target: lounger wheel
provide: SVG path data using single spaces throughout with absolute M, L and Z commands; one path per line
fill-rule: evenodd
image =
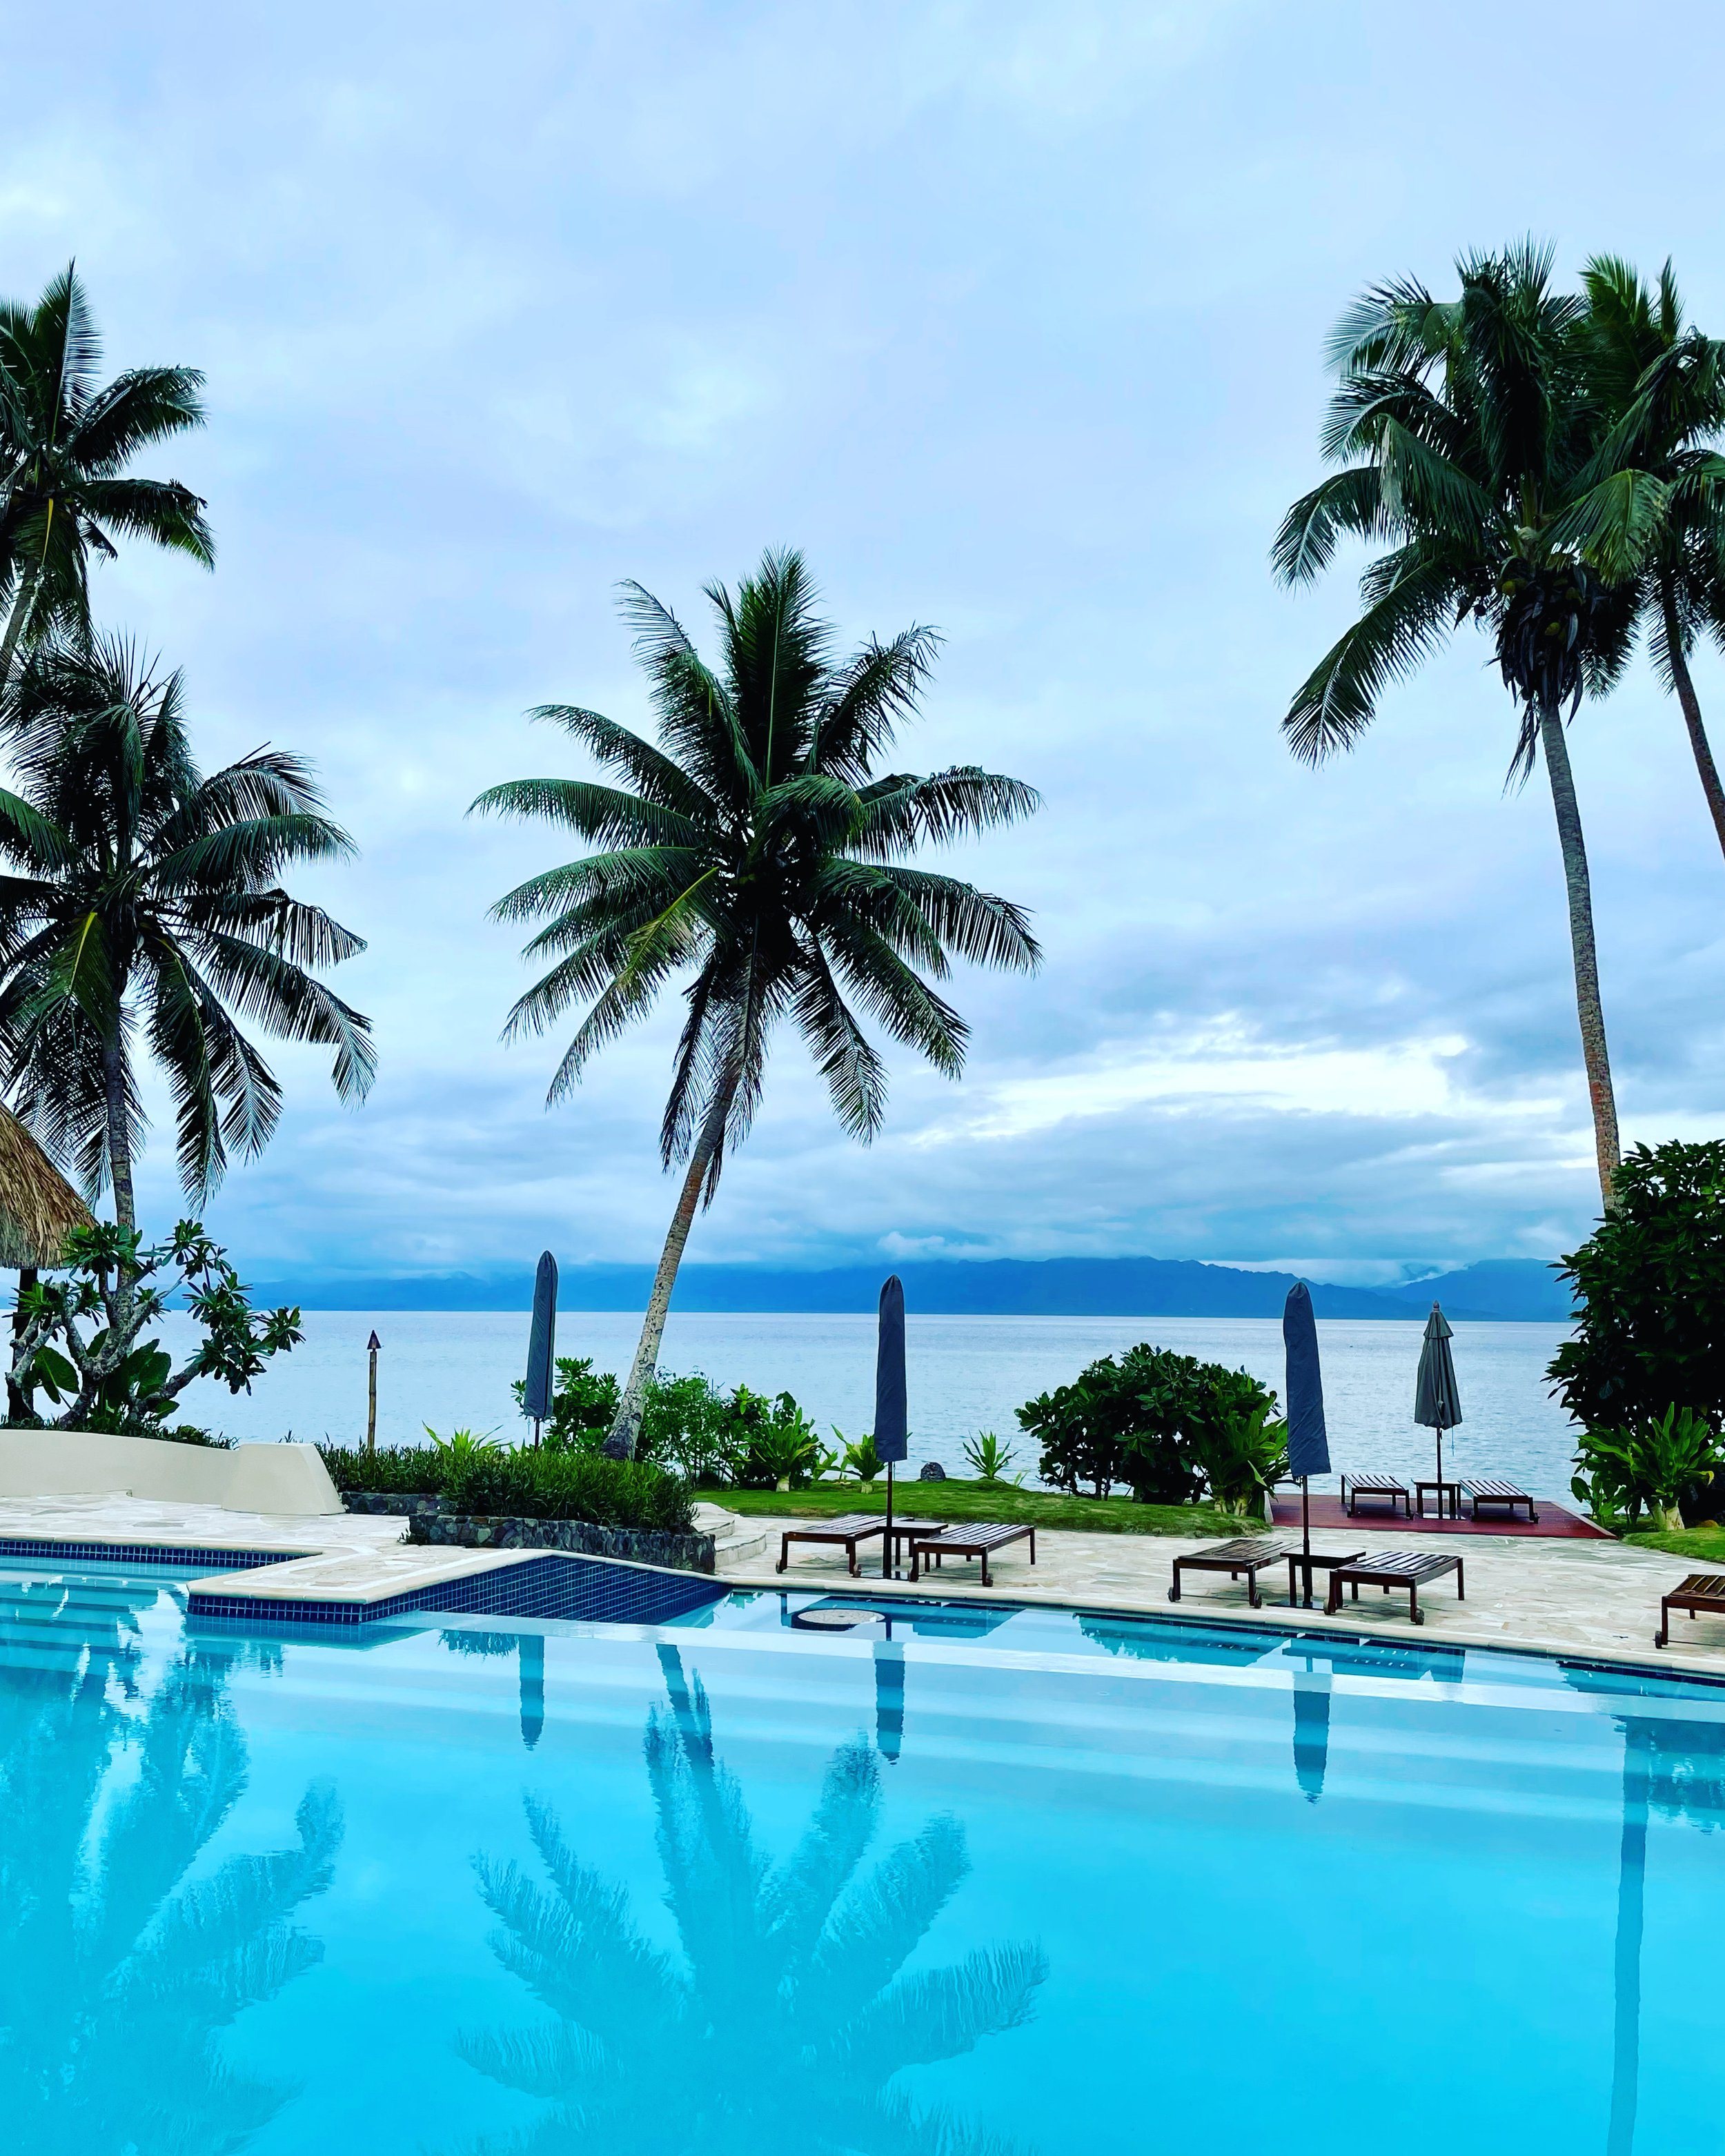
M 1178 1589 L 1172 1588 L 1168 1590 L 1168 1598 L 1170 1603 L 1177 1602 L 1179 1599 Z
M 1425 1615 L 1422 1610 L 1415 1609 L 1410 1613 L 1412 1622 L 1417 1625 L 1423 1625 L 1425 1621 Z

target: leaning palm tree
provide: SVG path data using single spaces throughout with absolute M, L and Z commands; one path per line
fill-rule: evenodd
M 201 500 L 181 484 L 130 476 L 126 469 L 141 449 L 203 423 L 201 373 L 181 367 L 130 368 L 104 385 L 99 382 L 100 344 L 75 270 L 70 266 L 50 283 L 35 307 L 0 301 L 0 603 L 6 609 L 0 639 L 0 685 L 7 680 L 17 650 L 57 628 L 86 635 L 90 620 L 87 582 L 90 557 L 113 558 L 119 538 L 142 537 L 210 565 L 214 552 Z
M 1599 256 L 1582 274 L 1588 301 L 1586 351 L 1591 386 L 1608 431 L 1598 456 L 1598 477 L 1619 477 L 1625 488 L 1637 487 L 1651 527 L 1640 540 L 1638 599 L 1656 670 L 1679 703 L 1716 834 L 1725 850 L 1725 789 L 1708 739 L 1688 661 L 1698 633 L 1725 631 L 1725 460 L 1712 445 L 1725 429 L 1725 345 L 1686 326 L 1670 262 L 1661 273 L 1656 295 L 1621 259 Z
M 588 1005 L 549 1089 L 553 1103 L 567 1093 L 594 1052 L 649 1012 L 665 983 L 686 971 L 685 1015 L 660 1136 L 664 1164 L 687 1166 L 608 1448 L 632 1456 L 678 1268 L 698 1203 L 714 1197 L 726 1151 L 744 1138 L 759 1103 L 771 1033 L 788 1019 L 809 1045 L 844 1128 L 865 1142 L 881 1125 L 886 1093 L 884 1061 L 863 1028 L 863 1015 L 952 1077 L 961 1071 L 968 1028 L 931 983 L 947 978 L 952 957 L 1028 972 L 1040 957 L 1019 907 L 956 879 L 902 865 L 920 849 L 1010 823 L 1033 812 L 1038 797 L 1022 783 L 963 766 L 925 777 L 877 772 L 897 722 L 914 714 L 938 644 L 920 626 L 838 660 L 799 555 L 771 553 L 736 592 L 708 587 L 723 644 L 718 668 L 706 666 L 675 615 L 636 584 L 625 585 L 624 608 L 652 685 L 660 747 L 590 710 L 549 705 L 533 715 L 561 724 L 627 787 L 567 779 L 522 780 L 489 789 L 473 806 L 559 822 L 602 850 L 523 882 L 493 909 L 505 921 L 547 919 L 525 955 L 555 963 L 515 1005 L 504 1037 L 544 1032 L 578 1003 Z
M 1384 547 L 1361 579 L 1365 610 L 1300 687 L 1283 723 L 1293 752 L 1312 763 L 1358 742 L 1388 685 L 1405 676 L 1457 626 L 1471 619 L 1486 629 L 1520 717 L 1510 774 L 1523 780 L 1543 759 L 1551 788 L 1567 890 L 1576 994 L 1602 1195 L 1608 1207 L 1620 1146 L 1600 995 L 1586 852 L 1565 732 L 1585 692 L 1609 689 L 1628 659 L 1651 483 L 1637 472 L 1602 474 L 1595 464 L 1600 431 L 1585 367 L 1583 301 L 1552 291 L 1550 254 L 1530 244 L 1460 262 L 1461 296 L 1443 304 L 1412 280 L 1373 289 L 1342 321 L 1330 347 L 1338 379 L 1322 439 L 1326 457 L 1343 466 L 1290 509 L 1274 542 L 1274 566 L 1286 583 L 1311 582 L 1327 566 L 1345 535 Z
M 239 1022 L 248 1019 L 275 1036 L 332 1046 L 334 1084 L 344 1100 L 363 1096 L 375 1069 L 369 1023 L 308 970 L 337 963 L 365 947 L 320 908 L 291 899 L 275 880 L 288 864 L 349 856 L 352 842 L 328 817 L 305 765 L 293 755 L 262 749 L 205 778 L 193 760 L 179 674 L 157 675 L 129 645 L 100 638 L 86 649 L 56 641 L 27 654 L 0 704 L 0 737 L 18 790 L 0 793 L 0 1070 L 23 1117 L 53 1155 L 75 1165 L 92 1197 L 111 1182 L 116 1221 L 135 1226 L 134 1154 L 142 1118 L 135 1065 L 141 1045 L 165 1072 L 177 1111 L 179 1168 L 187 1191 L 200 1199 L 220 1180 L 230 1149 L 249 1156 L 266 1143 L 280 1116 L 280 1086 Z

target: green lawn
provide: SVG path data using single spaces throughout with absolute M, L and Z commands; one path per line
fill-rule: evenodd
M 1128 1497 L 1092 1498 L 949 1477 L 941 1483 L 908 1480 L 897 1485 L 894 1509 L 898 1515 L 958 1522 L 1023 1522 L 1041 1527 L 1132 1534 L 1229 1537 L 1260 1530 L 1261 1523 L 1246 1522 L 1205 1507 L 1142 1505 Z M 697 1493 L 742 1516 L 824 1517 L 850 1512 L 885 1513 L 885 1482 L 867 1491 L 854 1482 L 824 1483 L 788 1492 L 726 1488 Z
M 1725 1526 L 1716 1522 L 1668 1532 L 1651 1532 L 1634 1533 L 1623 1537 L 1630 1545 L 1717 1565 L 1725 1565 Z

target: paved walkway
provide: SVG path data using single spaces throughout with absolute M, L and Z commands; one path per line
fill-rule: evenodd
M 1336 1620 L 1286 1606 L 1286 1572 L 1263 1575 L 1264 1610 L 1250 1611 L 1244 1586 L 1213 1574 L 1189 1578 L 1179 1609 L 1190 1616 L 1373 1631 L 1386 1636 L 1494 1644 L 1725 1673 L 1725 1620 L 1677 1619 L 1671 1648 L 1661 1656 L 1652 1646 L 1660 1595 L 1696 1567 L 1689 1562 L 1608 1542 L 1572 1542 L 1480 1534 L 1456 1546 L 1466 1565 L 1467 1600 L 1457 1603 L 1451 1578 L 1421 1592 L 1428 1622 L 1417 1632 L 1409 1625 L 1405 1599 L 1367 1590 Z M 0 1498 L 0 1540 L 293 1552 L 290 1562 L 219 1576 L 223 1594 L 362 1601 L 535 1558 L 537 1553 L 408 1547 L 396 1517 L 268 1516 L 114 1495 Z M 952 1564 L 926 1579 L 924 1590 L 953 1598 L 1029 1600 L 1168 1615 L 1172 1558 L 1204 1543 L 1173 1537 L 1040 1530 L 1035 1566 L 1020 1543 L 991 1560 L 996 1587 L 985 1595 L 973 1565 Z M 879 1546 L 861 1583 L 847 1580 L 842 1553 L 814 1546 L 794 1547 L 787 1573 L 774 1572 L 780 1532 L 792 1520 L 736 1520 L 714 1508 L 702 1523 L 721 1532 L 720 1575 L 731 1585 L 880 1590 Z M 1398 1546 L 1393 1530 L 1368 1530 L 1353 1540 L 1380 1551 Z M 1315 1547 L 1335 1547 L 1327 1535 L 1314 1534 Z
M 1453 1574 L 1420 1591 L 1425 1626 L 1409 1625 L 1406 1597 L 1367 1589 L 1336 1619 L 1286 1607 L 1286 1568 L 1260 1575 L 1264 1609 L 1250 1610 L 1245 1584 L 1216 1574 L 1187 1575 L 1178 1609 L 1186 1615 L 1366 1630 L 1414 1640 L 1489 1643 L 1725 1672 L 1725 1620 L 1675 1620 L 1671 1647 L 1662 1655 L 1653 1647 L 1661 1597 L 1697 1567 L 1694 1562 L 1625 1547 L 1614 1540 L 1573 1541 L 1479 1534 L 1448 1546 L 1465 1560 L 1466 1600 L 1457 1602 Z M 1015 1543 L 992 1557 L 993 1598 L 1040 1600 L 1171 1615 L 1168 1597 L 1174 1557 L 1206 1545 L 1176 1537 L 1039 1530 L 1034 1568 L 1025 1543 Z M 843 1552 L 816 1545 L 793 1545 L 788 1573 L 776 1573 L 779 1531 L 798 1522 L 760 1519 L 772 1537 L 767 1552 L 720 1567 L 733 1584 L 777 1587 L 791 1584 L 880 1590 L 880 1544 L 864 1545 L 862 1583 L 847 1581 Z M 1345 1540 L 1314 1531 L 1312 1547 L 1391 1550 L 1408 1544 L 1388 1522 L 1367 1525 Z M 975 1564 L 951 1563 L 925 1578 L 924 1590 L 984 1599 Z M 1415 1545 L 1425 1553 L 1440 1547 L 1429 1537 Z

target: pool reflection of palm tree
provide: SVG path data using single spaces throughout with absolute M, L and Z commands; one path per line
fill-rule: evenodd
M 1632 2156 L 1639 2104 L 1642 1956 L 1649 1824 L 1652 1816 L 1686 1822 L 1708 1832 L 1725 1823 L 1725 1723 L 1616 1709 L 1613 1716 L 1624 1738 L 1618 1887 L 1614 1958 L 1614 2019 L 1611 2095 L 1606 2141 L 1607 2156 Z M 1593 1671 L 1565 1669 L 1566 1680 L 1579 1689 L 1596 1692 L 1599 1679 Z M 1670 1699 L 1668 1688 L 1656 1679 L 1647 1689 Z
M 299 1807 L 297 1845 L 263 1856 L 234 1856 L 199 1878 L 188 1877 L 244 1789 L 248 1755 L 224 1690 L 234 1655 L 187 1646 L 145 1692 L 136 1617 L 157 1590 L 129 1584 L 93 1628 L 57 1583 L 32 1584 L 0 1594 L 0 2104 L 7 2156 L 209 2156 L 235 2148 L 277 2112 L 291 2088 L 234 2069 L 222 2058 L 218 2034 L 247 2006 L 274 1996 L 322 1951 L 291 1920 L 300 1905 L 327 1885 L 341 1830 L 333 1796 L 314 1790 Z
M 626 1893 L 577 1859 L 551 1810 L 528 1799 L 528 1821 L 549 1887 L 510 1865 L 480 1864 L 482 1892 L 499 1922 L 495 1951 L 555 2018 L 532 2027 L 464 2040 L 464 2056 L 492 2079 L 552 2104 L 516 2147 L 526 2156 L 699 2151 L 707 2156 L 1004 2156 L 1004 2144 L 949 2114 L 918 2109 L 890 2084 L 901 2069 L 953 2058 L 1027 2019 L 1047 1968 L 1040 1948 L 1012 1944 L 976 1952 L 955 1964 L 907 1974 L 906 1964 L 969 1869 L 962 1825 L 938 1817 L 858 1876 L 879 1821 L 880 1770 L 875 1750 L 859 1738 L 829 1760 L 814 1819 L 792 1856 L 775 1867 L 761 1851 L 737 1782 L 715 1755 L 709 1706 L 698 1678 L 686 1680 L 675 1650 L 661 1649 L 670 1704 L 649 1715 L 644 1747 L 669 1905 L 682 1950 L 680 1958 L 652 1946 L 632 1921 Z

